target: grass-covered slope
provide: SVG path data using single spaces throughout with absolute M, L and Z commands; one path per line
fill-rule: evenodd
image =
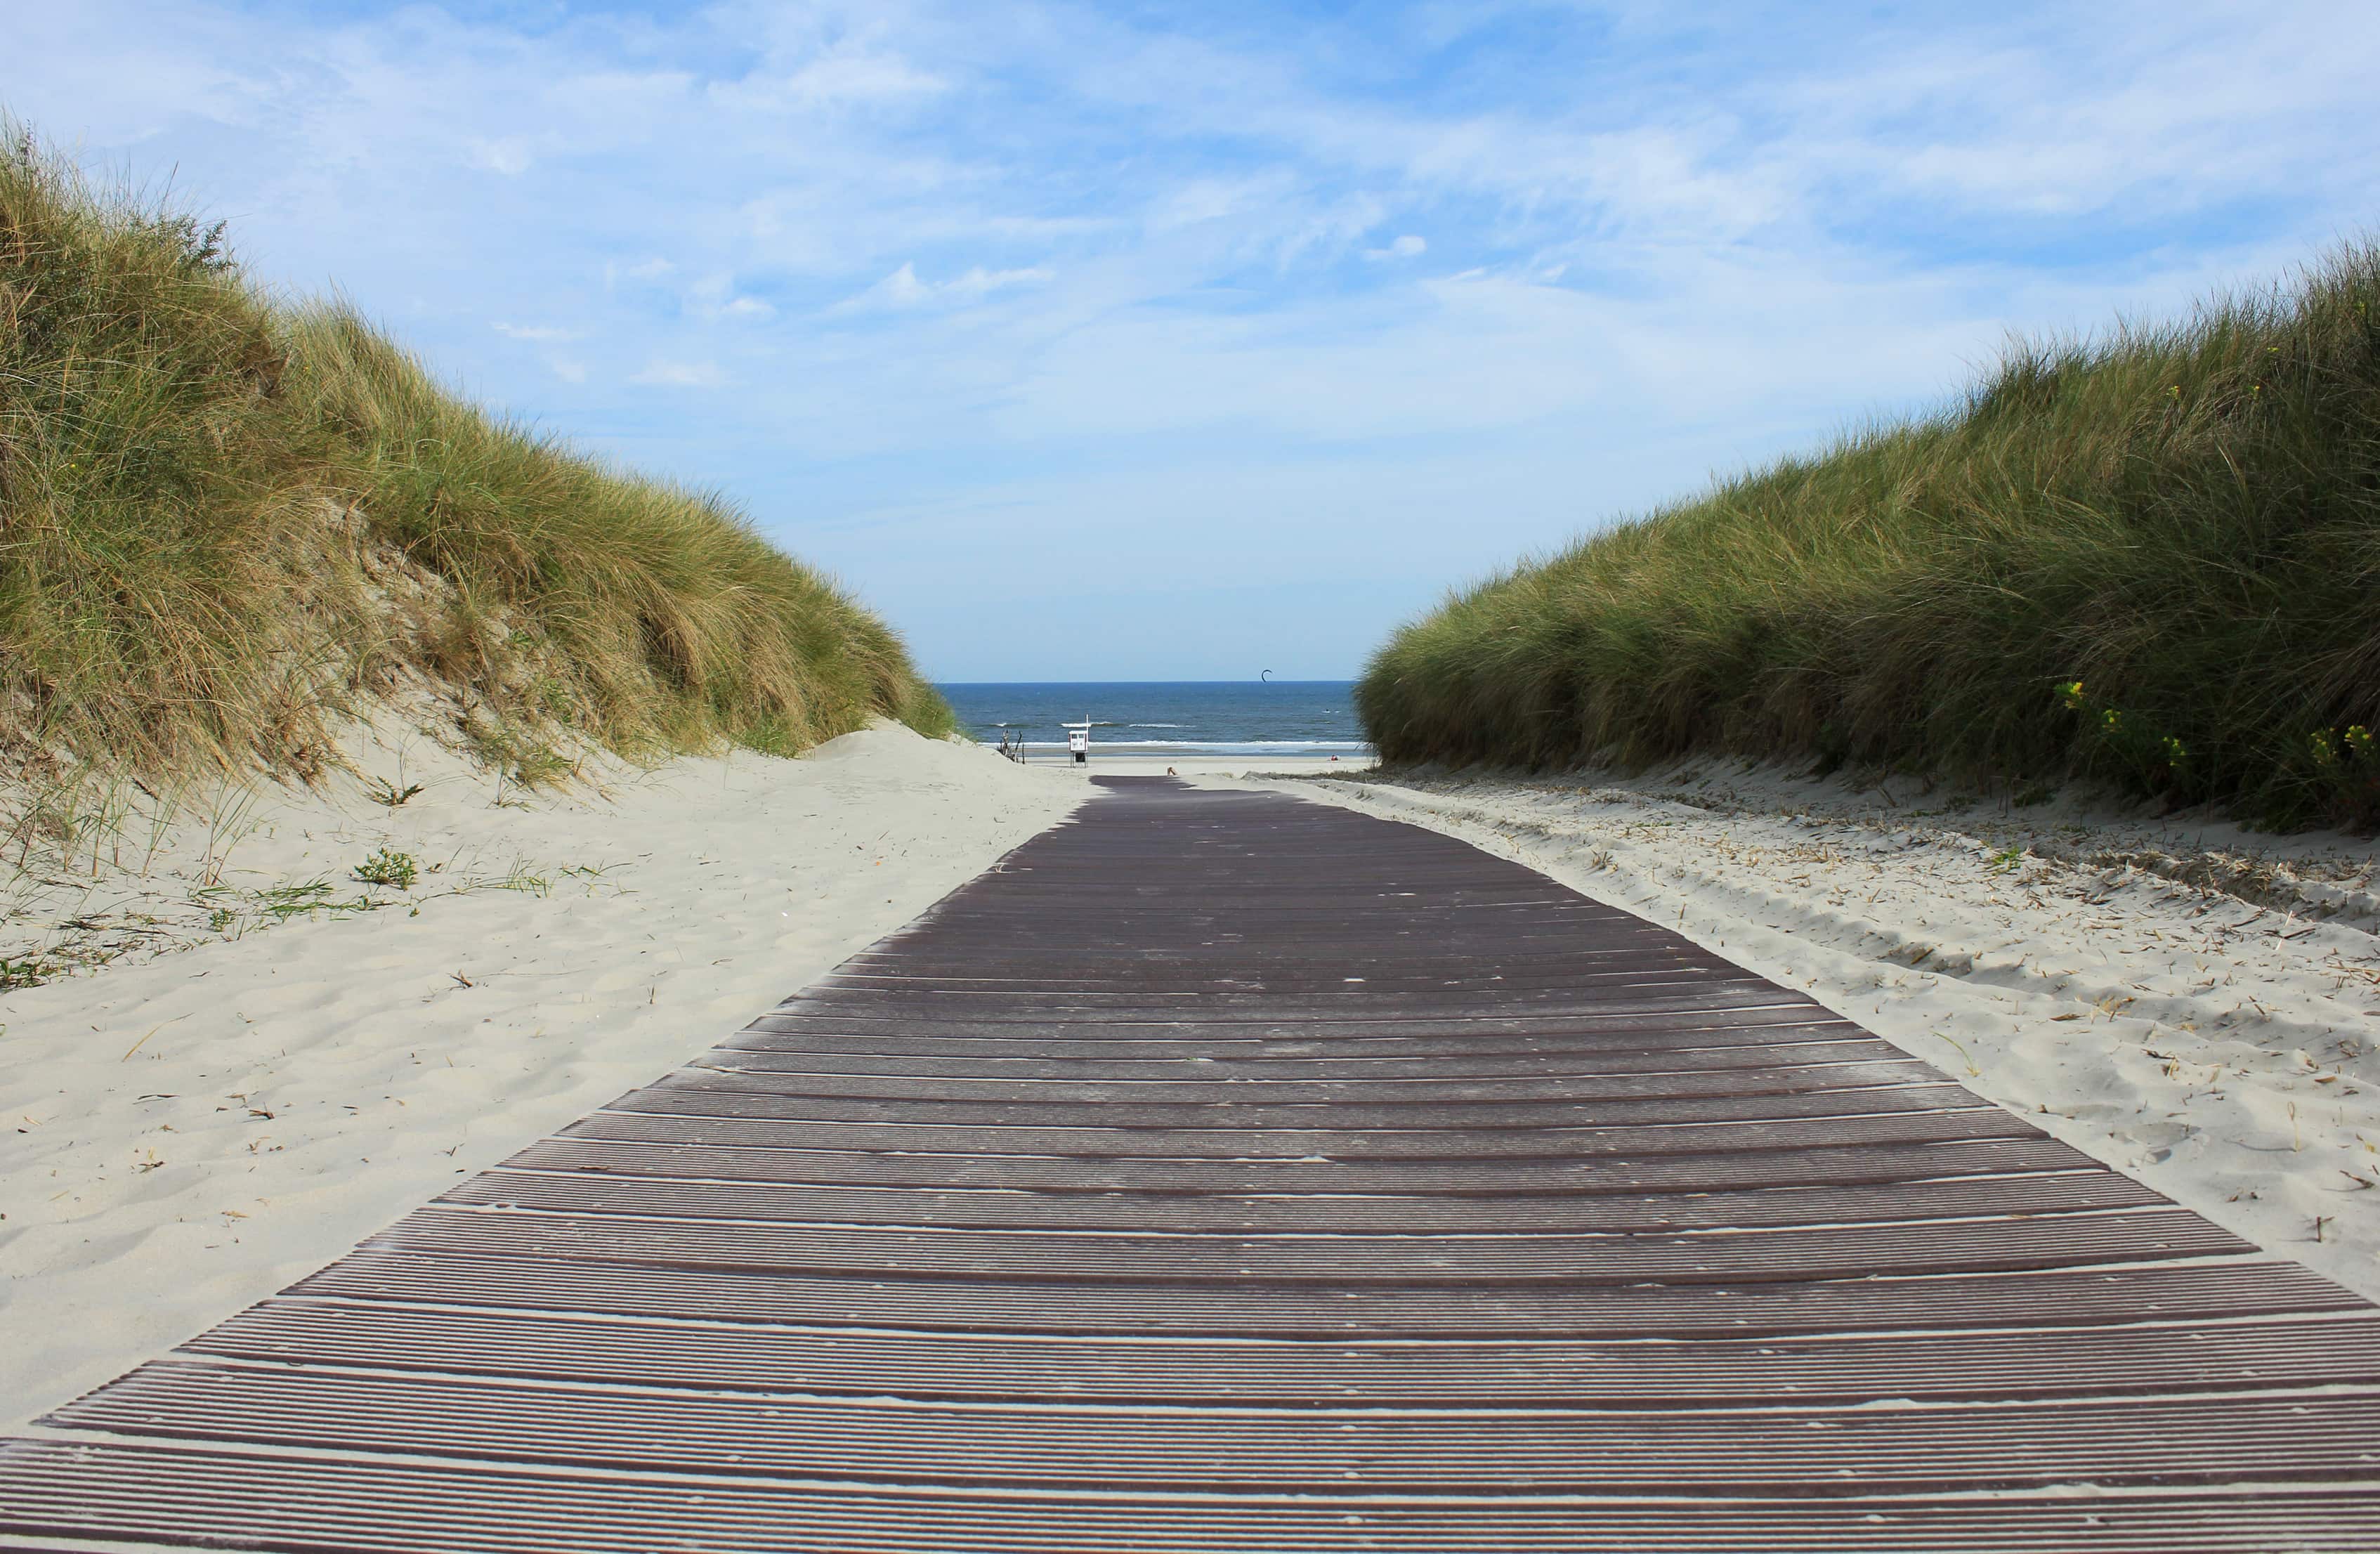
M 0 155 L 0 741 L 169 775 L 222 763 L 308 772 L 325 757 L 332 719 L 407 683 L 443 695 L 482 751 L 531 779 L 557 768 L 547 748 L 561 729 L 633 756 L 738 744 L 788 754 L 889 712 L 930 734 L 947 730 L 950 714 L 887 627 L 839 590 L 767 544 L 720 498 L 616 471 L 446 393 L 416 360 L 340 304 L 280 304 L 243 278 L 215 229 L 94 188 L 20 135 Z
M 1707 495 L 1614 528 L 1456 596 L 1378 650 L 1356 692 L 1360 714 L 1386 759 L 1542 767 L 1639 763 L 1695 751 L 1855 762 L 2025 783 L 2081 772 L 2179 800 L 2212 800 L 2269 823 L 2380 819 L 2380 248 L 2345 249 L 2284 289 L 2207 304 L 2183 324 L 2123 328 L 2096 343 L 2023 346 L 1952 409 L 1719 484 Z

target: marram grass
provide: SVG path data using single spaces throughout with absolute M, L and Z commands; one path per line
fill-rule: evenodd
M 1852 762 L 2021 785 L 2083 774 L 2177 802 L 2212 802 L 2267 825 L 2380 821 L 2380 247 L 2347 247 L 2280 288 L 2209 302 L 2179 324 L 2121 327 L 2097 342 L 2022 345 L 1954 407 L 1717 485 L 1709 494 L 1621 525 L 1463 592 L 1378 650 L 1356 690 L 1360 715 L 1386 760 L 1549 768 L 1641 764 L 1694 753 Z
M 243 278 L 215 229 L 91 183 L 14 131 L 0 154 L 0 740 L 170 777 L 223 765 L 309 772 L 326 757 L 334 719 L 409 679 L 445 694 L 482 751 L 528 778 L 563 769 L 546 736 L 558 728 L 635 757 L 736 744 L 789 754 L 886 713 L 939 735 L 951 716 L 887 626 L 834 587 L 764 542 L 723 500 L 610 468 L 445 392 L 416 360 L 343 305 L 277 303 Z

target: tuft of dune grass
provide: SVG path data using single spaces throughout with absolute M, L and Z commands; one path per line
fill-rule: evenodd
M 769 545 L 723 498 L 619 471 L 445 391 L 418 361 L 341 302 L 280 303 L 243 278 L 216 227 L 91 182 L 13 128 L 0 155 L 0 739 L 158 775 L 256 765 L 310 775 L 327 757 L 334 720 L 409 680 L 445 693 L 482 753 L 531 780 L 567 770 L 548 739 L 557 728 L 636 758 L 737 745 L 788 755 L 886 714 L 939 735 L 953 719 L 887 626 L 831 583 Z
M 2023 784 L 2081 773 L 2177 802 L 2214 802 L 2265 824 L 2380 821 L 2380 246 L 2348 245 L 2280 287 L 2209 301 L 2180 323 L 2121 326 L 2099 340 L 2015 344 L 1985 380 L 1943 413 L 1858 433 L 1594 536 L 1459 594 L 1378 650 L 1356 690 L 1358 710 L 1385 759 L 1555 767 L 1607 762 L 1629 767 L 1694 752 L 1854 762 Z

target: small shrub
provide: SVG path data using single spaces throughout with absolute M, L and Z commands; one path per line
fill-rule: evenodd
M 382 848 L 353 868 L 352 877 L 361 882 L 407 890 L 415 882 L 418 873 L 417 864 L 410 855 Z
M 2082 680 L 2066 682 L 2056 687 L 2058 703 L 2080 715 L 2077 741 L 2083 762 L 2136 792 L 2185 797 L 2193 774 L 2188 747 L 2152 718 L 2114 706 L 2088 691 Z
M 2354 723 L 2342 730 L 2317 729 L 2307 735 L 2304 747 L 2313 779 L 2326 810 L 2358 829 L 2371 830 L 2380 819 L 2380 744 L 2367 726 Z

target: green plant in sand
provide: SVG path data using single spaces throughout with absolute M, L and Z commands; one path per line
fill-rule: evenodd
M 404 890 L 410 889 L 418 876 L 418 865 L 410 855 L 383 848 L 378 850 L 354 868 L 352 877 L 361 882 Z

